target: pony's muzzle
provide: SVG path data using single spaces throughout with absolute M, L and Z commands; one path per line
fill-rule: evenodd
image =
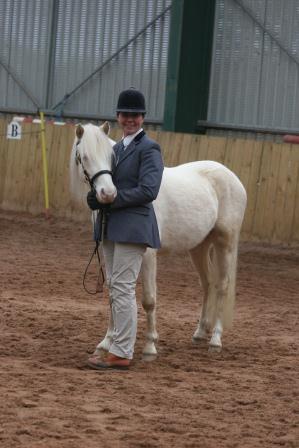
M 112 189 L 110 189 L 102 187 L 99 194 L 97 191 L 97 198 L 99 202 L 103 203 L 108 204 L 113 202 L 117 194 L 116 188 Z

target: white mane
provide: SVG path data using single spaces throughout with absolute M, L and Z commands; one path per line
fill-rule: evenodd
M 96 172 L 103 169 L 111 170 L 111 164 L 113 153 L 112 146 L 115 142 L 109 138 L 101 128 L 92 124 L 87 124 L 83 126 L 84 132 L 79 144 L 77 147 L 78 138 L 75 136 L 70 159 L 70 190 L 72 198 L 76 203 L 80 203 L 85 202 L 86 196 L 89 186 L 85 181 L 85 177 L 83 172 L 82 165 L 76 163 L 76 152 L 79 152 L 81 160 L 84 165 L 84 156 L 86 156 L 91 160 L 94 171 L 88 174 L 91 176 Z

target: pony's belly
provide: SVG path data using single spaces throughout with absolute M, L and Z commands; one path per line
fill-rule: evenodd
M 161 242 L 161 248 L 164 249 L 172 250 L 177 251 L 186 251 L 190 250 L 195 247 L 203 241 L 206 235 L 201 237 L 202 238 L 190 238 L 186 239 L 186 237 L 179 239 L 180 238 L 175 239 L 167 235 L 166 234 L 164 238 L 162 235 Z
M 205 238 L 208 235 L 209 231 L 207 233 L 203 233 L 199 234 L 197 232 L 194 236 L 190 236 L 186 237 L 186 235 L 182 234 L 173 235 L 166 233 L 162 233 L 161 238 L 161 247 L 165 249 L 176 250 L 181 251 L 190 250 L 200 244 Z M 213 228 L 211 227 L 210 231 Z
M 217 215 L 211 208 L 208 213 L 204 213 L 200 215 L 194 211 L 187 216 L 175 217 L 172 219 L 163 220 L 158 221 L 159 228 L 162 248 L 183 251 L 192 249 L 201 243 L 215 226 Z
M 165 172 L 159 194 L 154 204 L 160 235 L 162 247 L 169 249 L 180 250 L 189 250 L 201 243 L 214 227 L 217 219 L 218 211 L 218 200 L 215 191 L 209 181 L 198 174 L 198 173 L 188 169 L 188 174 L 183 170 L 170 169 Z

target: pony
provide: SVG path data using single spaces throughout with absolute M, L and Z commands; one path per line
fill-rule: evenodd
M 234 306 L 239 237 L 246 207 L 247 197 L 245 189 L 238 177 L 226 167 L 218 162 L 205 160 L 187 163 L 173 167 L 165 167 L 158 196 L 153 204 L 158 224 L 162 248 L 178 251 L 189 251 L 194 266 L 200 278 L 203 291 L 202 310 L 192 340 L 195 345 L 209 338 L 209 352 L 220 352 L 222 348 L 222 339 L 223 330 L 231 326 Z M 98 200 L 113 201 L 117 193 L 112 176 L 114 155 L 113 146 L 115 142 L 108 137 L 110 129 L 109 122 L 99 126 L 89 124 L 77 126 L 75 138 L 70 157 L 70 180 L 72 196 L 79 202 L 86 199 L 87 190 L 83 184 L 91 184 L 95 188 Z M 142 304 L 147 316 L 146 342 L 143 351 L 144 360 L 153 360 L 157 355 L 156 343 L 158 338 L 156 326 L 156 310 L 157 288 L 156 283 L 157 261 L 157 249 L 146 248 L 141 270 L 143 291 Z M 98 354 L 102 351 L 108 351 L 111 344 L 113 331 L 113 321 L 110 313 L 108 329 L 104 339 L 97 345 L 94 353 Z

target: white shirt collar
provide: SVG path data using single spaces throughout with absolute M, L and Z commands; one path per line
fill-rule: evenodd
M 124 149 L 126 149 L 126 148 L 133 140 L 139 133 L 143 131 L 143 128 L 142 128 L 138 130 L 135 134 L 129 135 L 123 138 L 122 141 L 124 145 Z

